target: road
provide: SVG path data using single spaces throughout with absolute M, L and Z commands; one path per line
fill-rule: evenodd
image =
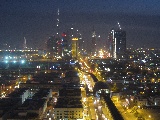
M 121 114 L 124 119 L 125 120 L 131 120 L 132 117 L 132 120 L 136 120 L 138 118 L 133 114 L 135 113 L 130 113 L 131 110 L 124 109 L 121 104 L 121 103 L 120 99 L 119 101 L 113 101 L 115 105 Z

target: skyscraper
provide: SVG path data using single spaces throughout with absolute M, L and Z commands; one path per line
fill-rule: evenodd
M 110 54 L 110 57 L 113 57 L 115 59 L 123 59 L 125 58 L 126 46 L 126 32 L 120 29 L 121 30 L 117 30 L 113 29 L 109 32 L 108 41 L 108 50 Z
M 77 59 L 78 55 L 78 38 L 72 38 L 72 58 Z
M 69 44 L 70 46 L 69 41 L 70 37 L 69 37 L 68 33 L 63 32 L 61 35 L 60 28 L 60 21 L 59 17 L 60 13 L 59 8 L 57 11 L 56 24 L 56 28 L 55 26 L 56 32 L 56 34 L 52 36 L 50 36 L 46 43 L 47 51 L 49 56 L 52 57 L 60 57 L 64 59 L 68 58 L 70 55 L 70 51 L 72 50 L 69 50 Z
M 63 32 L 62 35 L 62 57 L 65 58 L 70 56 L 69 51 L 69 45 L 68 40 L 69 42 L 69 35 L 67 33 Z
M 68 32 L 69 38 L 68 42 L 69 46 L 69 50 L 71 50 L 71 54 L 73 59 L 77 59 L 78 55 L 78 52 L 80 52 L 79 48 L 80 46 L 79 47 L 80 44 L 78 43 L 82 41 L 82 35 L 79 31 L 79 30 L 74 28 L 73 23 L 72 25 Z
M 56 40 L 55 36 L 50 36 L 46 43 L 47 50 L 48 56 L 52 58 L 52 57 L 57 56 L 57 38 Z

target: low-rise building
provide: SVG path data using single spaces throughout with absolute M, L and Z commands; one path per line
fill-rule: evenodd
M 81 98 L 71 98 L 67 97 L 69 98 L 58 98 L 57 103 L 54 109 L 54 116 L 55 120 L 63 119 L 67 118 L 68 120 L 79 119 L 83 120 L 83 107 L 81 102 Z
M 22 105 L 12 111 L 12 113 L 6 118 L 9 120 L 15 120 L 30 119 L 40 119 L 42 114 L 44 113 L 46 108 L 47 108 L 47 104 L 46 99 L 27 99 Z
M 52 96 L 52 90 L 48 88 L 42 88 L 38 90 L 32 97 L 33 98 L 27 98 L 29 99 L 25 100 L 23 104 L 18 106 L 18 107 L 14 109 L 10 115 L 9 115 L 7 119 L 12 120 L 30 119 L 41 119 L 42 116 L 45 112 L 47 107 L 47 103 Z
M 16 108 L 18 106 L 22 104 L 22 102 L 20 98 L 1 98 L 0 101 L 0 120 L 6 120 L 10 113 L 12 113 L 12 110 Z
M 59 96 L 57 100 L 57 103 L 54 108 L 54 116 L 55 120 L 65 119 L 72 120 L 74 119 L 83 120 L 83 106 L 81 100 L 81 89 L 79 88 L 64 88 L 60 90 L 59 91 Z
M 17 89 L 8 95 L 7 97 L 14 98 L 21 98 L 23 104 L 25 100 L 30 96 L 30 92 L 28 88 L 20 88 L 18 89 Z
M 135 102 L 138 107 L 142 107 L 148 105 L 148 102 L 147 97 L 143 96 L 136 96 L 135 101 Z
M 156 96 L 154 99 L 154 105 L 159 106 L 160 106 L 160 96 Z

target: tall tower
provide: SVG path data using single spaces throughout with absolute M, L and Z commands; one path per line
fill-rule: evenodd
M 97 47 L 96 42 L 96 35 L 95 30 L 93 25 L 92 38 L 92 43 L 90 44 L 92 44 L 91 48 L 92 46 L 91 51 L 91 53 L 93 56 L 96 52 L 96 45 Z
M 58 9 L 57 12 L 57 22 L 56 27 L 57 31 L 56 32 L 58 33 L 56 33 L 57 47 L 57 55 L 61 57 L 62 55 L 62 48 L 63 50 L 62 45 L 62 40 L 60 34 L 60 24 L 59 26 L 60 22 L 59 16 L 60 18 L 59 14 L 60 15 L 59 7 Z
M 109 47 L 108 45 L 109 49 L 110 57 L 113 57 L 115 59 L 123 59 L 125 58 L 126 46 L 126 31 L 119 29 L 118 30 L 112 29 L 109 33 L 108 39 Z

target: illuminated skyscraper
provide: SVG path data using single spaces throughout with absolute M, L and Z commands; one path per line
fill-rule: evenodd
M 108 45 L 109 49 L 110 57 L 113 57 L 115 59 L 123 59 L 125 58 L 126 46 L 126 32 L 120 29 L 121 30 L 116 30 L 112 29 L 109 33 L 108 40 Z
M 75 58 L 75 60 L 78 56 L 78 38 L 72 38 L 72 58 Z
M 69 39 L 69 35 L 67 33 L 63 32 L 62 35 L 62 57 L 65 58 L 69 57 L 70 56 L 69 51 L 69 42 L 68 44 Z
M 73 23 L 72 25 L 68 32 L 68 47 L 69 51 L 71 51 L 72 58 L 77 58 L 78 57 L 79 47 L 79 41 L 82 41 L 82 35 L 79 31 L 79 30 L 74 28 Z

